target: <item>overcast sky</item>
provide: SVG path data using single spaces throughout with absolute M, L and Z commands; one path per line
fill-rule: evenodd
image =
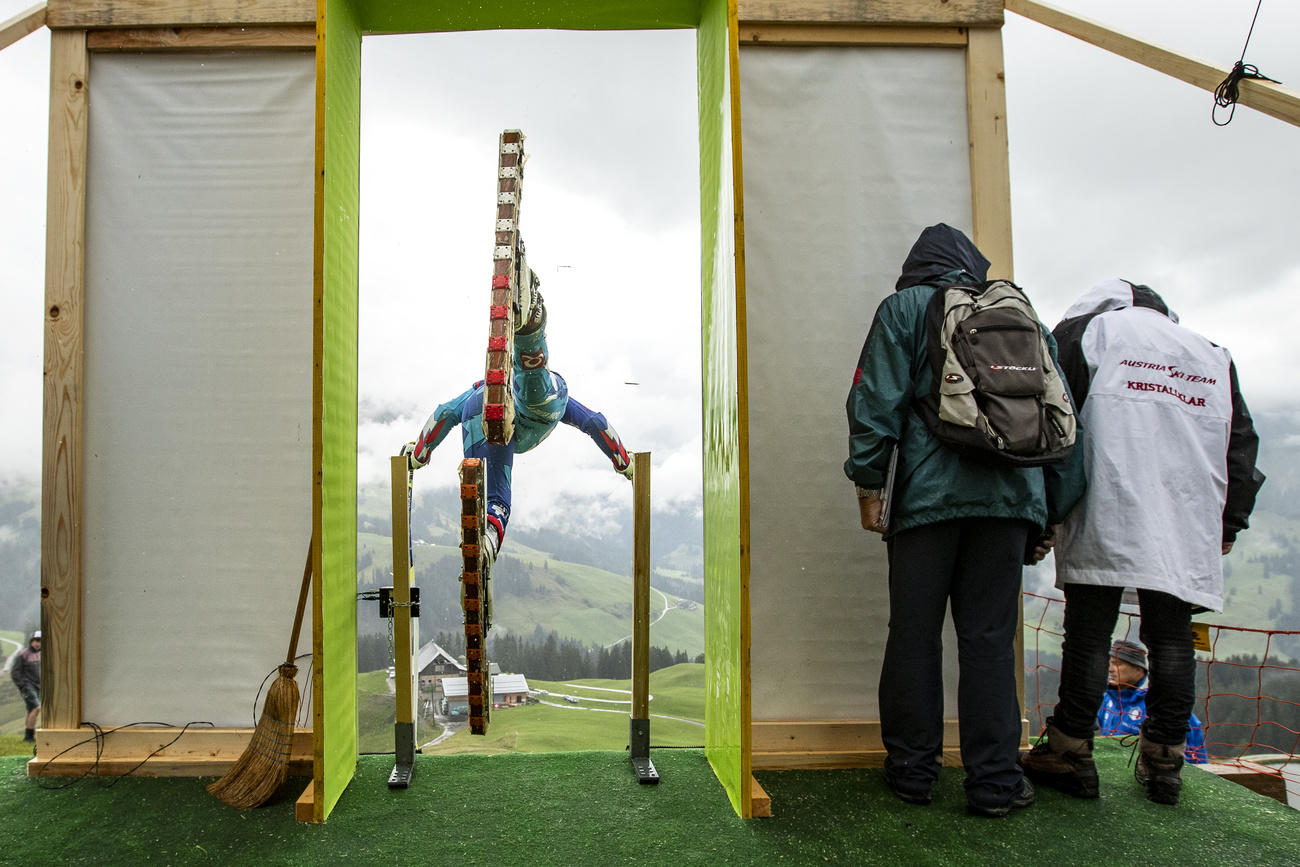
M 695 498 L 700 477 L 697 147 L 693 32 L 646 33 L 490 33 L 368 38 L 363 53 L 361 393 L 364 414 L 385 418 L 360 430 L 362 479 L 385 475 L 384 457 L 417 432 L 429 410 L 481 377 L 486 330 L 483 308 L 490 258 L 496 136 L 505 127 L 523 128 L 529 153 L 520 223 L 550 311 L 551 360 L 581 402 L 605 413 L 631 449 L 654 453 L 656 505 Z M 1017 281 L 1027 287 L 1049 325 L 1091 284 L 1116 275 L 1153 285 L 1192 327 L 1232 349 L 1253 409 L 1300 412 L 1290 374 L 1299 359 L 1300 244 L 1296 241 L 1300 130 L 1241 106 L 1226 129 L 1211 124 L 1212 95 L 1010 14 L 1004 32 Z M 48 36 L 43 30 L 0 52 L 0 79 L 8 130 L 0 140 L 0 330 L 0 479 L 36 484 L 40 473 L 41 382 Z M 1255 6 L 1254 0 L 1069 1 L 1095 19 L 1226 67 L 1239 57 Z M 629 498 L 627 486 L 583 435 L 564 428 L 516 464 L 516 520 L 533 525 L 564 492 Z M 1300 7 L 1265 0 L 1246 60 L 1293 88 L 1300 84 Z M 419 484 L 451 484 L 459 451 L 455 439 L 444 444 Z M 0 20 L 26 8 L 30 0 L 0 0 Z

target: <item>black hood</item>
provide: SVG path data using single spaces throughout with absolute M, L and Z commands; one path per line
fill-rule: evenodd
M 961 231 L 943 223 L 925 228 L 911 249 L 904 263 L 901 274 L 896 284 L 896 291 L 920 284 L 932 283 L 938 278 L 955 270 L 964 270 L 982 282 L 987 279 L 987 271 L 990 264 L 970 239 Z

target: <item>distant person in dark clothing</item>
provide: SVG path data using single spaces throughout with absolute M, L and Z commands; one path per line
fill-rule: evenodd
M 40 709 L 41 663 L 41 632 L 38 630 L 33 633 L 28 645 L 14 656 L 11 672 L 11 677 L 23 698 L 27 710 L 24 741 L 34 742 L 34 735 Z

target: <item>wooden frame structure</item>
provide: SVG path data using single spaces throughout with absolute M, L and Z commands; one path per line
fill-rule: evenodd
M 962 49 L 965 56 L 967 125 L 970 145 L 971 219 L 974 241 L 992 262 L 990 273 L 1012 275 L 1010 185 L 1001 38 L 1002 2 L 861 4 L 818 2 L 750 2 L 742 3 L 739 39 L 742 54 L 748 46 L 785 47 L 934 47 Z M 753 769 L 826 768 L 881 765 L 885 756 L 877 719 L 764 719 L 751 722 L 751 751 Z M 956 719 L 945 721 L 945 760 L 958 763 Z M 1017 691 L 1023 695 L 1023 671 L 1017 666 Z
M 51 30 L 49 166 L 46 265 L 41 584 L 46 692 L 36 767 L 82 738 L 82 588 L 83 428 L 87 120 L 90 53 L 121 51 L 319 49 L 324 38 L 315 0 L 116 0 L 50 0 L 0 25 L 0 48 L 45 25 Z M 739 81 L 737 45 L 940 45 L 965 47 L 974 237 L 999 273 L 1011 275 L 1010 196 L 1001 34 L 1004 0 L 740 0 L 730 0 L 722 27 L 729 33 L 728 71 L 732 82 Z M 878 727 L 869 721 L 797 721 L 751 725 L 749 702 L 748 498 L 749 478 L 746 436 L 743 181 L 738 133 L 731 130 L 732 178 L 714 193 L 731 200 L 734 261 L 725 265 L 734 279 L 734 294 L 706 313 L 706 323 L 723 316 L 715 346 L 740 373 L 738 392 L 726 396 L 742 421 L 721 490 L 734 501 L 708 554 L 725 559 L 736 576 L 738 643 L 728 650 L 739 660 L 738 740 L 723 750 L 734 757 L 740 780 L 750 779 L 751 768 L 826 767 L 877 763 L 880 755 Z M 1199 86 L 1212 90 L 1226 72 L 1030 0 L 1006 0 L 1005 8 Z M 240 754 L 251 729 L 220 729 L 194 733 L 149 764 L 150 774 L 218 775 Z M 1241 102 L 1293 124 L 1300 122 L 1300 93 L 1267 82 L 1243 81 Z M 127 767 L 171 737 L 160 730 L 138 729 L 120 734 L 113 754 L 98 762 L 101 774 Z M 296 773 L 322 760 L 317 730 L 297 732 L 293 752 Z M 50 773 L 83 773 L 93 758 L 89 751 L 68 753 Z M 734 802 L 742 817 L 761 809 L 761 792 Z M 735 86 L 731 87 L 730 124 L 739 127 L 739 104 Z M 313 612 L 322 613 L 320 581 L 313 583 Z M 308 803 L 311 818 L 322 821 L 328 806 Z M 321 534 L 316 532 L 316 575 L 322 572 Z M 324 261 L 320 225 L 316 233 L 318 267 Z M 321 364 L 318 332 L 315 364 Z M 325 182 L 318 176 L 318 198 Z

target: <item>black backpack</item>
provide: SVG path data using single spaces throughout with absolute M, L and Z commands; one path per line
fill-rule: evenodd
M 1075 442 L 1076 420 L 1068 391 L 1052 360 L 1038 316 L 1022 289 L 1007 281 L 995 280 L 976 286 L 954 285 L 935 291 L 926 309 L 926 360 L 933 374 L 933 387 L 915 401 L 918 413 L 939 441 L 967 456 L 1010 465 L 1043 466 L 1065 460 Z

